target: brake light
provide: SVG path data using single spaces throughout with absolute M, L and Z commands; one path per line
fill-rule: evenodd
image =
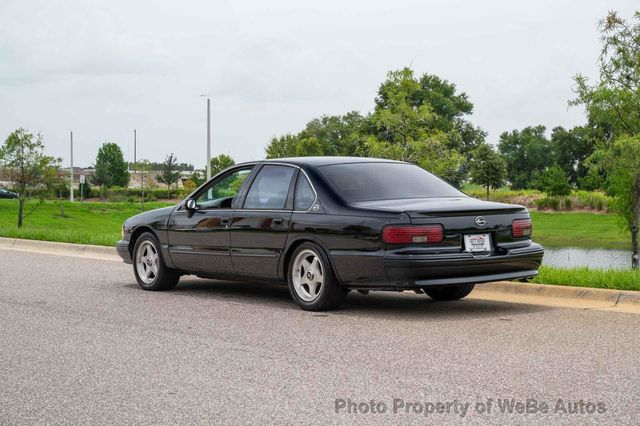
M 512 235 L 514 238 L 529 237 L 532 235 L 532 224 L 531 219 L 517 219 L 512 221 Z
M 385 243 L 392 244 L 431 244 L 443 242 L 444 232 L 442 225 L 417 225 L 413 226 L 397 225 L 393 225 L 391 226 L 387 226 L 383 229 L 382 238 Z

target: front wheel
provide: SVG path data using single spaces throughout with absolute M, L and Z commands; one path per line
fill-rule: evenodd
M 137 240 L 134 247 L 134 259 L 133 266 L 136 279 L 141 288 L 145 290 L 157 291 L 173 289 L 178 283 L 180 276 L 175 270 L 166 267 L 160 251 L 160 244 L 154 235 L 148 232 L 141 235 Z
M 458 300 L 463 298 L 470 294 L 476 284 L 463 284 L 461 285 L 454 285 L 438 287 L 428 288 L 423 288 L 424 292 L 432 299 L 438 301 L 449 301 Z
M 303 243 L 296 249 L 291 258 L 288 270 L 288 284 L 291 295 L 295 302 L 304 310 L 315 311 L 334 309 L 344 302 L 348 291 L 339 284 L 331 268 L 329 260 L 322 249 L 314 243 Z

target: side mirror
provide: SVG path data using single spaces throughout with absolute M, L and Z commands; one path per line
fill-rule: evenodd
M 188 198 L 185 204 L 186 209 L 190 210 L 192 211 L 197 209 L 197 207 L 196 200 L 192 198 Z

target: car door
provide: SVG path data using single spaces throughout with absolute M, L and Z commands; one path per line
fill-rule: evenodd
M 285 246 L 292 213 L 292 189 L 298 169 L 292 166 L 282 165 L 264 164 L 256 174 L 244 198 L 242 206 L 234 211 L 230 227 L 231 245 L 231 257 L 235 271 L 239 276 L 278 279 L 278 262 Z
M 169 253 L 176 268 L 190 272 L 222 277 L 235 275 L 230 256 L 230 239 L 228 227 L 235 205 L 238 200 L 246 179 L 250 176 L 253 166 L 247 166 L 231 170 L 205 186 L 192 197 L 196 203 L 196 209 L 189 209 L 183 204 L 173 212 L 170 218 L 168 227 Z

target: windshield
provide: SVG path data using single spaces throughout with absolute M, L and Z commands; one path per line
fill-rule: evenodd
M 318 169 L 338 194 L 348 201 L 352 202 L 395 199 L 448 197 L 466 196 L 444 181 L 421 168 L 412 164 L 402 163 L 389 163 L 374 162 L 366 163 L 337 164 L 318 167 Z

